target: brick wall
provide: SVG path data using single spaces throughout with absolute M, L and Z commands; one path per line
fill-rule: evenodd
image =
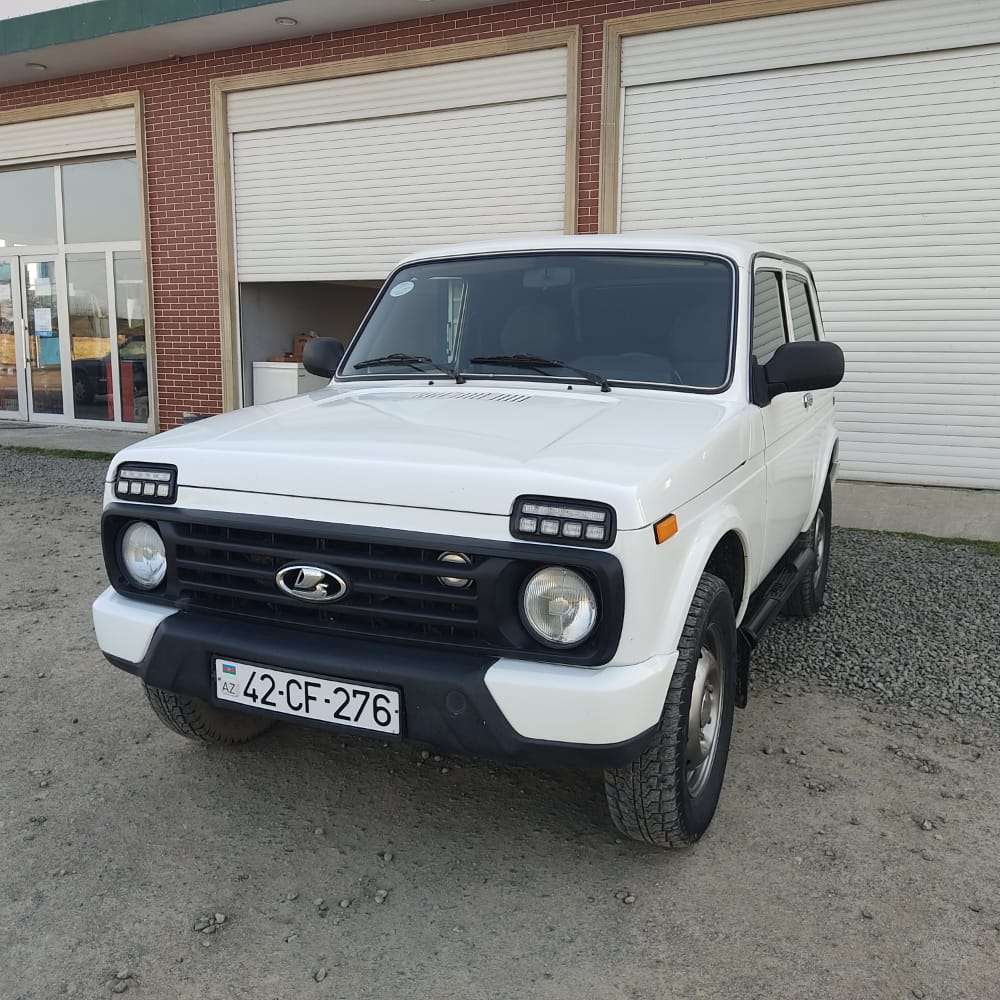
M 143 93 L 147 150 L 147 171 L 160 420 L 163 429 L 177 424 L 185 411 L 208 413 L 222 409 L 218 296 L 208 81 L 215 77 L 402 51 L 576 24 L 582 29 L 578 229 L 583 233 L 597 230 L 600 101 L 603 21 L 611 17 L 690 6 L 714 0 L 608 0 L 546 0 L 516 3 L 195 56 L 8 88 L 0 93 L 0 111 L 138 89 Z M 122 58 L 127 58 L 127 34 L 123 39 Z

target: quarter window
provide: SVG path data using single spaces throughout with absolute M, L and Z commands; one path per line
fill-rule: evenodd
M 811 308 L 807 285 L 803 280 L 792 275 L 788 275 L 788 293 L 792 324 L 792 332 L 794 340 L 814 340 L 818 339 L 816 326 Z
M 752 352 L 759 364 L 765 364 L 779 347 L 786 342 L 785 320 L 782 299 L 780 275 L 776 271 L 762 270 L 757 272 L 754 277 L 754 287 L 752 333 Z

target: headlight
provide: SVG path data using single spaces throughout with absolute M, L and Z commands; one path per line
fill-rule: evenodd
M 121 545 L 121 564 L 133 584 L 144 590 L 153 590 L 161 584 L 166 574 L 167 563 L 165 545 L 158 531 L 150 523 L 139 521 L 130 524 L 122 534 Z
M 117 498 L 147 503 L 170 504 L 176 502 L 177 490 L 177 471 L 176 466 L 135 462 L 121 464 L 115 473 L 114 492 Z
M 547 567 L 536 572 L 524 587 L 521 600 L 523 620 L 530 631 L 544 643 L 565 646 L 578 645 L 590 635 L 596 626 L 598 611 L 596 597 L 591 587 L 580 574 L 568 568 Z
M 553 542 L 598 548 L 607 548 L 614 542 L 616 521 L 614 509 L 608 505 L 591 501 L 565 500 L 535 496 L 522 496 L 515 499 L 510 522 L 510 532 L 515 537 L 537 542 Z

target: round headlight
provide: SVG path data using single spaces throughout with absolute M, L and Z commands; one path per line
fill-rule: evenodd
M 522 613 L 524 622 L 531 632 L 544 643 L 566 646 L 578 645 L 590 635 L 596 626 L 598 611 L 596 597 L 591 587 L 580 574 L 568 568 L 547 567 L 536 572 L 528 581 L 522 593 Z
M 123 533 L 121 543 L 121 560 L 123 568 L 134 585 L 145 590 L 153 590 L 161 584 L 166 574 L 167 562 L 164 543 L 158 531 L 149 523 L 138 521 L 129 525 Z
M 468 567 L 472 565 L 472 559 L 463 553 L 445 552 L 438 557 L 439 562 L 451 565 Z M 469 578 L 448 576 L 440 576 L 436 579 L 443 585 L 455 589 L 464 589 L 469 587 L 473 581 Z

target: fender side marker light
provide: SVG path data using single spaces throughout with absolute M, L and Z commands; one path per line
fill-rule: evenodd
M 678 530 L 678 524 L 675 514 L 670 514 L 656 522 L 653 526 L 656 544 L 661 544 L 675 535 Z

